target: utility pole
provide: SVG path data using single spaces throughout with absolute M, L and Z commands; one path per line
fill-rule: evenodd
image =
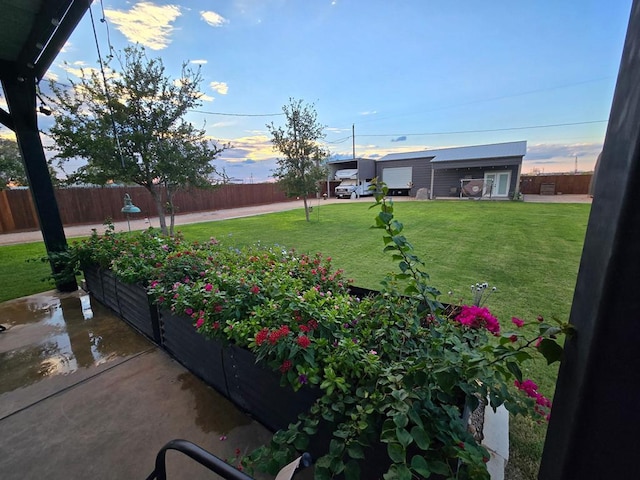
M 355 151 L 355 124 L 352 124 L 352 142 L 353 160 L 357 159 L 356 158 Z
M 579 156 L 575 155 L 575 171 L 574 173 L 578 174 L 578 157 Z
M 356 160 L 355 145 L 355 124 L 352 124 L 352 152 L 353 160 L 357 162 L 356 165 L 357 170 L 356 187 L 356 196 L 357 198 L 357 193 L 360 183 L 360 171 L 358 163 Z

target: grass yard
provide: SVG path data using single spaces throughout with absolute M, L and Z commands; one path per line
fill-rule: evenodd
M 487 304 L 504 325 L 509 324 L 512 316 L 531 319 L 539 315 L 568 319 L 590 207 L 586 204 L 546 204 L 511 202 L 472 202 L 468 201 L 414 202 L 395 203 L 395 216 L 405 227 L 404 233 L 426 265 L 433 283 L 443 292 L 442 301 L 470 300 L 469 288 L 472 283 L 486 281 L 499 290 Z M 311 222 L 307 223 L 301 210 L 290 211 L 237 219 L 181 226 L 186 239 L 204 241 L 213 236 L 224 243 L 237 246 L 259 242 L 310 252 L 320 251 L 333 258 L 335 267 L 344 269 L 356 285 L 375 289 L 386 272 L 395 269 L 389 255 L 383 254 L 382 231 L 370 228 L 378 211 L 363 203 L 314 205 Z M 44 253 L 42 243 L 17 246 L 0 247 L 0 273 L 3 287 L 0 301 L 48 289 L 52 286 L 39 281 L 49 271 L 45 264 L 23 262 Z M 511 456 L 509 478 L 537 479 L 537 469 L 544 442 L 545 426 L 524 420 L 516 420 L 511 423 Z M 538 382 L 542 393 L 552 396 L 557 369 L 538 364 L 523 373 Z

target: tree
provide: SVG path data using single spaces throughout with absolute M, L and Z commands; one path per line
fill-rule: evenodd
M 17 185 L 27 185 L 27 180 L 26 175 L 20 151 L 17 142 L 9 139 L 0 138 L 0 190 L 5 189 L 9 183 Z
M 199 88 L 202 78 L 199 70 L 193 70 L 182 64 L 181 78 L 173 80 L 167 76 L 161 59 L 148 59 L 142 46 L 126 47 L 122 54 L 108 59 L 105 70 L 83 71 L 79 84 L 71 81 L 72 89 L 50 81 L 55 122 L 49 133 L 55 142 L 56 157 L 61 164 L 72 159 L 83 158 L 87 163 L 69 176 L 68 181 L 104 184 L 111 181 L 137 184 L 147 189 L 153 197 L 163 233 L 173 234 L 175 206 L 173 202 L 176 191 L 181 188 L 213 186 L 209 178 L 217 172 L 211 161 L 226 147 L 217 145 L 206 139 L 204 129 L 198 129 L 183 119 L 187 111 L 201 105 Z M 171 214 L 170 229 L 167 229 L 165 214 L 166 210 Z M 117 59 L 120 70 L 111 69 L 110 64 Z
M 279 151 L 284 157 L 277 160 L 277 170 L 273 173 L 288 197 L 303 197 L 306 221 L 310 220 L 309 212 L 308 197 L 318 192 L 319 182 L 326 178 L 326 169 L 324 163 L 328 154 L 317 142 L 325 136 L 322 132 L 324 127 L 317 122 L 317 114 L 313 105 L 304 104 L 301 100 L 290 99 L 289 105 L 282 106 L 286 121 L 286 126 L 276 127 L 273 123 L 267 124 L 275 150 Z

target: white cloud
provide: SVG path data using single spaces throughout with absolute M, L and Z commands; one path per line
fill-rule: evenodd
M 208 62 L 208 60 L 202 59 L 199 59 L 195 60 L 191 60 L 190 63 L 193 64 L 199 64 L 197 65 L 207 64 Z
M 211 26 L 215 27 L 219 27 L 229 22 L 229 21 L 217 13 L 212 11 L 201 11 L 200 14 L 202 18 L 205 22 Z
M 370 111 L 360 112 L 360 115 L 364 116 L 377 114 L 377 111 L 373 110 L 375 111 Z
M 50 70 L 49 70 L 45 73 L 44 77 L 45 79 L 55 81 L 57 82 L 59 80 L 59 76 L 55 73 Z
M 230 163 L 236 163 L 245 162 L 248 160 L 259 162 L 261 161 L 272 160 L 279 155 L 274 151 L 270 136 L 265 135 L 255 135 L 230 139 L 220 140 L 221 143 L 227 143 L 231 144 L 232 148 L 225 150 L 221 157 Z
M 105 15 L 129 41 L 141 44 L 154 50 L 160 50 L 165 48 L 169 45 L 174 28 L 171 24 L 181 15 L 180 7 L 176 5 L 167 5 L 161 6 L 148 2 L 139 2 L 128 11 L 122 10 L 105 10 Z
M 199 96 L 199 100 L 211 102 L 214 101 L 214 97 L 207 95 L 203 93 L 202 93 L 200 97 Z
M 97 68 L 87 66 L 85 62 L 81 61 L 75 61 L 77 62 L 69 63 L 66 62 L 61 65 L 62 69 L 69 74 L 82 79 L 83 76 L 90 76 L 94 72 L 98 72 Z
M 210 86 L 213 90 L 222 95 L 226 95 L 228 92 L 228 85 L 224 82 L 219 82 L 215 81 L 210 83 Z
M 211 124 L 212 128 L 221 128 L 233 126 L 237 125 L 237 122 L 233 121 L 220 121 L 222 122 L 218 122 Z

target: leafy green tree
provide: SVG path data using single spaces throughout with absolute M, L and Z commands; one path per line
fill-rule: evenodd
M 27 185 L 27 180 L 23 163 L 19 148 L 17 142 L 9 139 L 0 138 L 0 190 L 5 189 L 10 182 L 17 185 Z
M 319 182 L 326 178 L 327 173 L 324 164 L 328 154 L 318 143 L 320 139 L 324 138 L 323 130 L 324 126 L 318 123 L 317 116 L 314 105 L 304 104 L 302 100 L 291 99 L 288 105 L 283 106 L 283 110 L 286 120 L 286 125 L 276 127 L 273 123 L 267 124 L 275 150 L 279 151 L 284 157 L 277 160 L 277 169 L 274 173 L 275 178 L 289 197 L 303 197 L 306 220 L 310 221 L 308 198 L 319 191 Z
M 199 70 L 193 70 L 182 64 L 181 78 L 173 80 L 166 73 L 161 58 L 149 59 L 141 46 L 126 47 L 122 54 L 108 58 L 104 74 L 99 70 L 83 71 L 79 83 L 71 81 L 72 89 L 50 81 L 55 122 L 49 133 L 55 142 L 56 157 L 61 164 L 76 158 L 85 159 L 87 163 L 68 176 L 68 181 L 102 184 L 112 181 L 140 185 L 147 189 L 153 197 L 163 233 L 173 233 L 175 206 L 173 202 L 176 191 L 182 188 L 213 186 L 212 177 L 217 173 L 212 161 L 226 147 L 217 145 L 206 138 L 204 129 L 197 128 L 183 119 L 187 111 L 200 105 L 201 92 L 199 88 L 202 78 Z M 168 210 L 171 217 L 170 229 L 167 228 L 165 214 Z M 119 64 L 117 70 L 110 67 L 115 60 Z

